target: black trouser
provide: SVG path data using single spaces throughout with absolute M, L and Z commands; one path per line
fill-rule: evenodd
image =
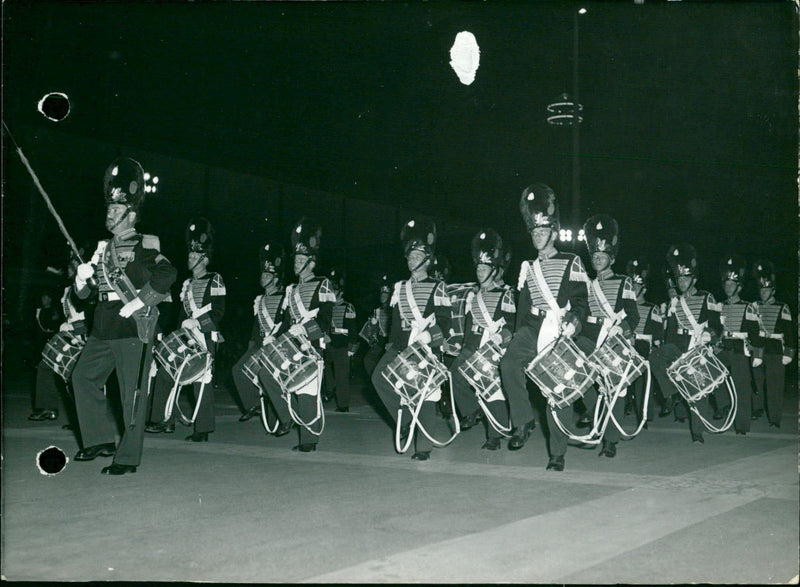
M 243 370 L 245 364 L 253 354 L 259 351 L 261 347 L 255 346 L 250 349 L 236 362 L 232 369 L 232 376 L 245 413 L 253 407 L 260 406 L 260 391 L 249 377 L 246 376 Z
M 758 393 L 755 399 L 753 409 L 766 409 L 769 422 L 775 424 L 780 425 L 782 414 L 786 367 L 782 363 L 782 355 L 775 353 L 765 353 L 762 365 L 752 369 Z
M 366 373 L 371 378 L 377 364 L 385 351 L 385 344 L 380 343 L 370 347 L 363 357 L 363 362 Z
M 38 364 L 36 368 L 36 384 L 32 399 L 33 411 L 58 411 L 60 402 L 58 398 L 62 397 L 62 393 L 68 394 L 64 381 L 53 369 L 42 360 Z
M 128 338 L 108 340 L 102 340 L 90 335 L 73 372 L 72 380 L 83 448 L 115 441 L 115 428 L 107 413 L 107 399 L 104 392 L 104 384 L 112 372 L 116 371 L 120 389 L 124 428 L 114 458 L 116 464 L 138 466 L 141 461 L 144 431 L 148 407 L 147 394 L 148 375 L 152 358 L 152 349 L 148 348 L 141 374 L 139 370 L 143 344 L 138 338 Z M 136 405 L 135 426 L 131 428 L 134 392 L 138 384 L 137 377 L 142 376 L 144 385 L 139 394 Z
M 719 360 L 728 370 L 735 386 L 737 399 L 737 408 L 734 421 L 734 429 L 739 432 L 746 432 L 750 430 L 751 417 L 752 386 L 751 381 L 750 358 L 735 350 L 729 349 L 720 351 L 718 355 Z M 718 386 L 717 405 L 725 414 L 730 408 L 730 398 L 726 385 Z
M 392 419 L 396 424 L 399 411 L 401 407 L 400 397 L 383 375 L 387 365 L 393 361 L 401 351 L 401 349 L 395 349 L 391 343 L 386 347 L 386 351 L 374 369 L 371 379 L 373 385 Z M 419 423 L 430 435 L 434 436 L 437 423 L 435 401 L 424 401 L 419 412 Z M 431 450 L 434 444 L 424 435 L 421 430 L 417 430 L 414 434 L 415 450 L 418 452 Z M 408 405 L 403 405 L 402 410 L 402 421 L 406 424 L 411 424 L 411 413 Z
M 350 358 L 347 353 L 347 346 L 343 347 L 330 347 L 325 349 L 325 370 L 324 377 L 325 387 L 328 397 L 332 394 L 335 382 L 336 403 L 339 408 L 344 408 L 349 407 L 350 387 L 349 383 L 350 369 Z
M 652 351 L 649 358 L 652 374 L 657 380 L 668 402 L 672 399 L 675 403 L 675 409 L 677 414 L 678 407 L 682 406 L 689 416 L 690 432 L 694 435 L 703 433 L 703 425 L 699 418 L 692 410 L 688 409 L 688 403 L 679 392 L 667 375 L 667 368 L 685 353 L 687 349 L 683 349 L 672 343 L 668 343 Z M 708 394 L 697 402 L 694 402 L 694 408 L 707 414 L 704 419 L 709 420 L 711 416 L 710 398 L 712 394 Z
M 455 404 L 462 417 L 467 416 L 482 408 L 478 402 L 476 393 L 459 369 L 471 358 L 476 351 L 474 348 L 464 347 L 462 351 L 452 362 L 450 368 L 452 379 Z M 485 407 L 500 426 L 507 427 L 510 418 L 507 403 L 504 398 L 484 403 Z M 487 439 L 500 438 L 501 434 L 487 421 Z

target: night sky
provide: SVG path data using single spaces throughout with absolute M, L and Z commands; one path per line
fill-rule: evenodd
M 224 275 L 233 304 L 247 304 L 257 292 L 257 249 L 270 237 L 287 241 L 291 224 L 305 213 L 323 224 L 322 268 L 337 264 L 348 271 L 350 297 L 362 308 L 370 306 L 370 279 L 388 269 L 396 280 L 404 276 L 399 234 L 402 223 L 413 215 L 427 215 L 439 225 L 439 250 L 451 259 L 454 281 L 474 280 L 469 260 L 469 238 L 482 226 L 493 226 L 515 249 L 507 281 L 514 282 L 520 261 L 533 255 L 517 205 L 523 187 L 538 180 L 553 186 L 560 198 L 563 224 L 574 229 L 593 213 L 609 213 L 618 219 L 622 240 L 616 270 L 633 254 L 646 255 L 657 274 L 670 244 L 688 240 L 698 249 L 702 286 L 720 295 L 717 265 L 726 252 L 771 258 L 778 266 L 780 297 L 797 308 L 798 18 L 792 2 L 729 3 L 645 2 L 350 3 L 326 2 L 181 4 L 4 2 L 3 117 L 77 242 L 104 238 L 101 183 L 104 167 L 118 154 L 134 156 L 160 178 L 159 193 L 144 204 L 140 230 L 161 236 L 163 250 L 186 275 L 183 231 L 191 215 L 207 215 L 218 232 L 216 268 Z M 22 164 L 4 136 L 4 277 L 11 300 L 48 264 L 64 264 L 64 243 Z M 573 138 L 571 129 L 548 126 L 546 106 L 564 92 L 573 93 L 574 12 L 583 5 L 588 11 L 579 17 L 578 89 L 585 119 L 580 128 L 580 219 L 571 218 Z M 472 31 L 482 50 L 474 84 L 463 85 L 449 66 L 449 51 L 457 32 Z M 50 122 L 35 110 L 40 97 L 55 90 L 68 94 L 72 110 L 64 121 Z M 654 280 L 654 302 L 664 289 Z

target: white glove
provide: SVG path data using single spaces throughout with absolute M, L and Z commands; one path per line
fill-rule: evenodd
M 198 320 L 194 318 L 187 318 L 182 322 L 181 327 L 188 329 L 195 329 L 200 330 L 200 324 Z
M 608 335 L 609 337 L 613 337 L 618 335 L 622 335 L 623 331 L 621 327 L 618 325 L 613 325 L 609 330 Z
M 59 330 L 61 332 L 70 332 L 74 330 L 74 328 L 70 323 L 66 322 L 60 325 Z
M 711 335 L 709 332 L 705 331 L 701 334 L 701 338 L 700 340 L 702 344 L 706 344 L 710 342 L 711 340 Z
M 575 334 L 576 330 L 575 325 L 571 322 L 562 323 L 562 335 L 568 338 L 572 338 Z
M 289 331 L 293 336 L 297 336 L 306 335 L 306 331 L 303 325 L 299 324 L 294 324 L 290 327 Z
M 432 338 L 429 332 L 427 331 L 422 331 L 418 336 L 416 340 L 426 345 L 430 344 Z
M 77 278 L 85 282 L 93 276 L 95 272 L 94 267 L 89 263 L 78 264 L 76 271 Z
M 269 344 L 275 340 L 274 336 L 268 334 L 266 335 L 265 335 L 262 341 L 262 346 L 267 346 L 265 345 Z
M 782 359 L 782 363 L 784 366 L 789 364 L 792 360 L 792 357 L 788 356 L 783 356 Z
M 501 345 L 503 340 L 502 335 L 498 332 L 490 336 L 489 340 L 497 345 Z
M 752 360 L 752 365 L 755 369 L 756 368 L 762 365 L 763 361 L 763 359 L 758 357 L 754 357 Z
M 130 317 L 133 313 L 145 306 L 144 302 L 139 298 L 137 297 L 127 303 L 120 309 L 119 314 L 121 317 L 126 318 Z
M 355 352 L 353 351 L 348 351 L 347 354 L 349 358 L 353 357 L 355 354 Z

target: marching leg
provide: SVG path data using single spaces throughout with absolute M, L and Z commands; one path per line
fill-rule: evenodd
M 83 449 L 89 449 L 99 445 L 110 446 L 111 455 L 115 449 L 115 428 L 107 413 L 107 399 L 104 392 L 104 384 L 114 369 L 114 355 L 111 349 L 111 341 L 100 340 L 90 336 L 73 372 L 72 378 L 76 407 Z M 76 460 L 87 460 L 79 457 L 83 450 L 76 455 Z

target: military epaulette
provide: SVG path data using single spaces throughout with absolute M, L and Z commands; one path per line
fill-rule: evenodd
M 723 308 L 721 303 L 715 303 L 713 298 L 709 293 L 709 297 L 707 299 L 707 305 L 710 310 L 716 312 L 722 313 Z
M 336 297 L 332 289 L 331 283 L 328 278 L 323 278 L 319 287 L 319 299 L 320 303 L 330 302 L 335 303 L 336 301 Z
M 160 241 L 158 236 L 146 234 L 141 234 L 142 239 L 141 243 L 143 248 L 152 249 L 156 250 L 160 252 Z
M 436 283 L 434 294 L 434 305 L 442 307 L 451 307 L 452 305 L 449 296 L 446 291 L 445 284 L 442 280 Z
M 575 281 L 584 282 L 588 284 L 589 282 L 588 274 L 587 274 L 579 257 L 576 254 L 570 265 L 570 272 L 569 281 Z
M 404 281 L 399 281 L 395 283 L 395 284 L 392 296 L 390 302 L 390 306 L 393 307 L 399 303 L 400 297 L 401 288 Z
M 355 319 L 356 317 L 355 309 L 353 305 L 349 303 L 346 304 L 345 317 L 347 319 Z
M 624 284 L 623 288 L 622 297 L 624 299 L 636 300 L 636 296 L 632 281 L 629 277 L 625 276 L 618 276 L 624 279 Z
M 781 312 L 781 318 L 788 321 L 791 321 L 792 319 L 790 310 L 788 306 L 784 304 L 782 307 Z
M 210 291 L 210 296 L 222 296 L 226 295 L 226 289 L 224 283 L 220 274 L 214 272 L 213 276 Z
M 258 311 L 261 300 L 263 296 L 263 294 L 259 294 L 261 295 L 256 296 L 254 300 L 253 309 L 253 314 L 254 316 L 258 314 Z
M 506 286 L 503 296 L 501 300 L 501 311 L 507 313 L 516 313 L 516 307 L 513 294 L 510 287 Z
M 756 321 L 758 320 L 758 316 L 754 310 L 753 304 L 748 304 L 745 311 L 745 318 L 750 321 Z

